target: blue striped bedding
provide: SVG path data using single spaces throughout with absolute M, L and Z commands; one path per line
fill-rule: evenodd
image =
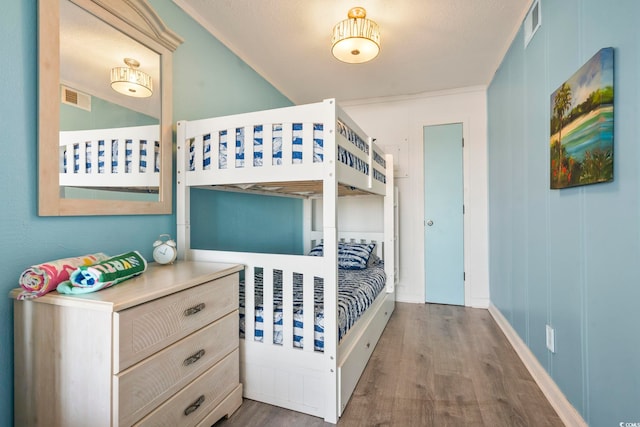
M 98 157 L 97 172 L 91 161 L 91 154 L 95 144 L 94 140 L 85 143 L 85 159 L 80 159 L 81 155 L 80 144 L 73 144 L 73 173 L 80 173 L 82 162 L 84 163 L 86 173 L 94 173 L 103 174 L 107 171 L 106 167 L 110 167 L 110 173 L 119 173 L 146 172 L 149 166 L 153 167 L 154 172 L 159 172 L 160 168 L 160 146 L 159 141 L 148 142 L 147 140 L 134 141 L 139 144 L 138 148 L 140 153 L 139 164 L 133 165 L 133 156 L 134 142 L 131 138 L 122 141 L 116 140 L 107 141 L 103 140 L 97 140 Z M 68 168 L 66 152 L 67 148 L 63 146 L 60 152 L 62 161 L 60 168 L 61 173 L 68 173 Z M 118 152 L 123 144 L 125 151 L 125 161 L 124 170 L 120 169 L 118 163 Z M 105 150 L 111 150 L 111 164 L 106 166 L 105 162 Z
M 362 270 L 338 270 L 338 334 L 339 341 L 372 303 L 385 286 L 386 277 L 382 263 Z M 315 304 L 314 347 L 315 351 L 323 351 L 324 345 L 323 280 L 315 277 L 314 281 L 315 295 L 314 293 Z M 294 312 L 294 347 L 304 347 L 303 339 L 302 278 L 300 274 L 294 273 L 294 294 L 293 298 Z M 279 344 L 283 343 L 282 316 L 282 270 L 274 270 L 274 343 Z M 263 314 L 262 281 L 262 272 L 258 272 L 255 278 L 255 340 L 262 341 L 264 324 Z M 241 280 L 240 287 L 240 336 L 244 338 L 245 311 L 244 306 L 244 284 Z
M 292 128 L 292 164 L 298 164 L 302 162 L 303 133 L 303 123 L 293 123 Z M 249 137 L 253 144 L 253 166 L 263 166 L 263 125 L 254 125 L 253 130 L 253 135 Z M 281 165 L 283 156 L 282 151 L 282 142 L 283 124 L 272 124 L 272 165 Z M 233 145 L 235 149 L 235 167 L 240 168 L 245 166 L 245 127 L 235 129 L 235 141 Z M 319 163 L 323 162 L 323 124 L 313 124 L 313 163 Z M 219 131 L 219 144 L 218 169 L 228 169 L 229 141 L 227 130 Z M 203 136 L 203 170 L 211 170 L 211 133 Z M 189 162 L 190 170 L 195 170 L 194 159 L 194 145 L 192 144 L 189 151 L 190 157 Z
M 229 169 L 229 161 L 234 161 L 234 168 L 243 168 L 246 161 L 252 161 L 255 168 L 263 165 L 264 145 L 264 125 L 253 125 L 252 135 L 245 135 L 245 127 L 239 127 L 235 129 L 235 137 L 230 138 L 227 130 L 219 131 L 217 138 L 213 138 L 214 144 L 218 144 L 218 164 L 217 169 Z M 324 125 L 320 123 L 309 124 L 303 123 L 286 124 L 292 133 L 292 164 L 302 164 L 303 148 L 303 132 L 304 126 L 313 126 L 313 163 L 322 163 L 324 158 Z M 271 124 L 272 144 L 272 165 L 281 165 L 283 161 L 282 142 L 283 128 L 284 124 Z M 370 174 L 368 163 L 342 147 L 338 147 L 337 156 L 339 161 L 353 168 L 366 175 Z M 338 119 L 337 126 L 337 131 L 364 153 L 366 159 L 371 146 L 342 122 Z M 212 166 L 212 133 L 203 135 L 202 170 L 210 170 Z M 189 171 L 197 170 L 195 163 L 195 145 L 192 140 L 189 149 Z M 246 144 L 253 144 L 253 159 L 245 159 Z M 374 178 L 384 183 L 384 177 L 374 171 Z M 380 157 L 376 152 L 374 158 L 379 162 Z

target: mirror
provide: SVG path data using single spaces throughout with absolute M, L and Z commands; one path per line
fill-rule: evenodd
M 167 29 L 146 0 L 57 0 L 39 2 L 39 210 L 40 216 L 86 215 L 169 214 L 172 206 L 171 53 L 182 41 L 176 34 Z

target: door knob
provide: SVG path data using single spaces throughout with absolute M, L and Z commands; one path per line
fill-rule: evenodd
M 426 223 L 426 225 L 431 226 L 435 223 L 431 220 L 428 220 Z

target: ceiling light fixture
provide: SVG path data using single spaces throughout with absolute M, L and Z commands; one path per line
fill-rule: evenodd
M 125 58 L 124 63 L 128 66 L 124 67 L 115 67 L 111 69 L 111 87 L 116 91 L 125 95 L 142 98 L 151 96 L 153 92 L 151 76 L 139 70 L 140 63 L 136 60 L 131 58 Z
M 354 7 L 348 11 L 348 19 L 342 21 L 335 25 L 333 29 L 332 46 L 332 53 L 338 60 L 348 63 L 362 63 L 367 62 L 375 58 L 378 54 L 380 50 L 380 34 L 378 24 L 372 20 L 366 19 L 366 10 L 361 7 Z

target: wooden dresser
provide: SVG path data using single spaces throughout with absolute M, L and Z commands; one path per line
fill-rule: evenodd
M 234 412 L 242 403 L 242 387 L 239 381 L 238 274 L 242 265 L 179 261 L 172 265 L 163 266 L 152 264 L 142 275 L 98 292 L 75 296 L 63 295 L 53 292 L 34 300 L 14 301 L 15 385 L 15 426 L 166 426 L 209 426 Z M 20 291 L 15 290 L 11 294 L 14 298 Z

